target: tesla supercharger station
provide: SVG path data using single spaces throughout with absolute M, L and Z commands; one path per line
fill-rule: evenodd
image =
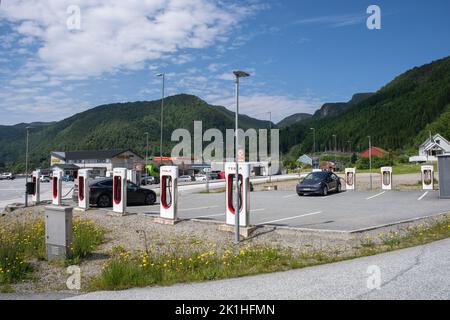
M 162 166 L 160 169 L 160 184 L 161 190 L 160 213 L 160 217 L 164 219 L 176 220 L 177 218 L 178 194 L 177 190 L 178 174 L 178 166 Z
M 56 206 L 61 206 L 62 204 L 62 181 L 63 171 L 59 170 L 55 170 L 54 172 L 53 170 L 52 181 L 52 204 Z
M 125 213 L 126 209 L 127 201 L 127 168 L 115 168 L 113 171 L 113 211 L 119 213 Z
M 382 190 L 392 190 L 392 167 L 382 167 L 381 170 L 382 188 Z
M 78 172 L 78 207 L 85 210 L 89 209 L 89 205 L 90 189 L 89 185 L 90 179 L 90 174 L 91 170 L 87 169 L 80 169 Z
M 355 190 L 356 180 L 356 168 L 346 168 L 345 170 L 345 174 L 346 190 Z
M 248 227 L 250 223 L 249 215 L 250 213 L 250 164 L 246 163 L 239 163 L 239 193 L 240 197 L 239 220 L 239 226 Z M 235 177 L 236 175 L 236 163 L 232 162 L 227 162 L 225 165 L 226 191 L 226 224 L 231 225 L 235 225 L 235 191 L 233 188 L 236 183 Z
M 34 191 L 32 195 L 32 201 L 36 204 L 38 204 L 40 201 L 40 170 L 35 170 L 37 171 L 33 171 L 32 176 L 32 182 L 34 185 Z
M 434 166 L 426 165 L 422 166 L 421 165 L 422 179 L 422 186 L 423 190 L 433 190 L 434 180 Z

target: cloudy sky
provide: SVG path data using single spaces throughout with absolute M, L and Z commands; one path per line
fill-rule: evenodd
M 450 4 L 449 0 L 411 1 L 379 1 L 223 0 L 2 0 L 0 6 L 0 124 L 12 124 L 23 122 L 59 120 L 92 107 L 107 103 L 158 99 L 161 94 L 161 79 L 154 75 L 159 72 L 167 73 L 167 94 L 188 93 L 197 95 L 210 103 L 223 105 L 234 111 L 232 70 L 241 69 L 251 72 L 251 77 L 241 81 L 242 112 L 266 120 L 271 110 L 274 122 L 295 112 L 312 112 L 324 102 L 349 100 L 353 93 L 377 90 L 401 72 L 450 54 Z M 381 30 L 369 30 L 365 22 L 370 15 L 366 11 L 370 4 L 377 4 L 381 9 Z

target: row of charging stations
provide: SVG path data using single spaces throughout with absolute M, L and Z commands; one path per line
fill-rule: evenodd
M 422 186 L 422 190 L 433 190 L 434 182 L 434 166 L 424 165 L 426 166 L 421 166 Z M 392 190 L 393 175 L 392 172 L 393 172 L 392 167 L 383 167 L 380 169 L 381 173 L 381 180 L 382 190 Z M 356 168 L 345 168 L 345 176 L 346 190 L 355 190 L 356 180 Z

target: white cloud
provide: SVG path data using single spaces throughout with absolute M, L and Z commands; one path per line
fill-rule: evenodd
M 120 70 L 134 70 L 144 68 L 146 62 L 163 58 L 170 58 L 172 62 L 183 63 L 190 61 L 192 57 L 184 53 L 177 57 L 177 53 L 182 50 L 206 48 L 216 42 L 223 42 L 227 40 L 227 34 L 246 16 L 252 14 L 255 7 L 251 5 L 237 6 L 227 2 L 203 0 L 133 0 L 129 1 L 117 0 L 19 0 L 2 3 L 1 16 L 14 24 L 14 34 L 3 36 L 3 46 L 10 46 L 16 35 L 20 35 L 22 44 L 38 40 L 39 46 L 36 55 L 45 65 L 47 70 L 53 75 L 79 79 Z M 69 5 L 78 5 L 81 10 L 81 30 L 75 32 L 68 30 L 66 22 L 69 17 L 66 11 Z
M 279 95 L 256 94 L 254 95 L 240 96 L 240 113 L 260 119 L 268 119 L 268 112 L 272 112 L 272 121 L 276 123 L 288 116 L 297 113 L 313 113 L 324 103 L 318 99 L 308 98 L 296 98 Z M 217 105 L 221 105 L 232 111 L 235 111 L 235 97 L 222 98 L 215 96 L 210 96 L 205 98 L 211 103 Z

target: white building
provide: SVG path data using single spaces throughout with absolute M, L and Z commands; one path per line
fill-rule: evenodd
M 439 134 L 437 134 L 429 137 L 425 142 L 420 145 L 419 150 L 419 156 L 414 156 L 409 158 L 409 162 L 437 162 L 437 155 L 450 154 L 450 142 L 443 137 Z
M 120 167 L 122 168 L 133 169 L 136 163 L 143 161 L 143 158 L 132 151 L 128 149 L 118 149 L 116 150 L 99 150 L 77 151 L 71 151 L 65 152 L 55 151 L 51 152 L 51 166 L 60 165 L 58 166 L 65 165 L 75 166 L 79 168 L 86 168 L 93 169 L 95 175 L 101 176 L 105 176 L 107 171 L 111 171 L 115 168 Z

